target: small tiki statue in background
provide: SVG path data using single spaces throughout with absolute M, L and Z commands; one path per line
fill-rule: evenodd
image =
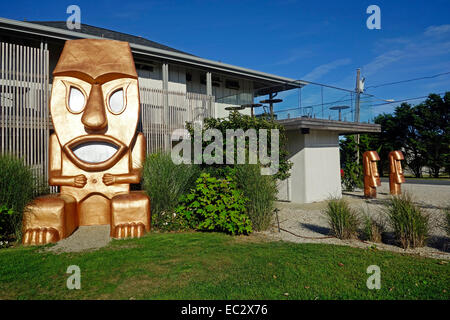
M 381 183 L 377 167 L 377 163 L 380 159 L 378 153 L 375 151 L 366 151 L 363 155 L 364 184 L 364 196 L 367 198 L 376 198 L 377 194 L 376 191 L 376 187 L 381 185 Z
M 401 194 L 401 183 L 405 183 L 405 180 L 402 168 L 401 162 L 404 158 L 402 151 L 391 151 L 389 154 L 390 173 L 389 180 L 390 190 L 390 194 L 397 195 Z
M 55 133 L 50 136 L 49 151 L 49 185 L 60 186 L 60 193 L 38 198 L 25 209 L 23 222 L 24 244 L 44 244 L 58 241 L 69 236 L 78 226 L 101 225 L 111 225 L 111 236 L 116 238 L 139 237 L 150 229 L 150 202 L 148 196 L 141 192 L 130 192 L 130 184 L 140 183 L 142 165 L 145 154 L 145 137 L 140 133 L 136 133 L 140 107 L 137 75 L 131 51 L 128 43 L 119 41 L 86 39 L 67 41 L 53 73 L 53 82 L 50 105 L 50 110 Z

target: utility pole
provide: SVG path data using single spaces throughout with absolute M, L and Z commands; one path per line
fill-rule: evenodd
M 360 74 L 360 70 L 358 67 L 357 71 L 356 80 L 356 87 L 355 92 L 356 90 L 355 110 L 355 117 L 354 121 L 359 123 L 360 113 L 360 97 L 361 89 Z M 358 134 L 356 135 L 356 139 L 357 147 L 356 145 L 357 153 L 357 163 L 359 164 L 360 153 L 359 150 L 359 145 L 360 135 Z
M 270 102 L 269 107 L 270 105 L 270 115 L 272 121 L 274 119 L 273 108 L 273 102 Z M 269 93 L 269 100 L 273 100 L 274 96 L 274 94 L 273 93 Z
M 355 88 L 356 93 L 355 110 L 355 122 L 359 122 L 360 110 L 360 97 L 361 89 L 360 84 L 361 86 L 360 77 L 360 70 L 358 67 L 357 71 L 356 80 L 356 90 Z

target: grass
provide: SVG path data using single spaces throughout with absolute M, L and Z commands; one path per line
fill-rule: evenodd
M 355 210 L 351 208 L 347 200 L 343 198 L 332 198 L 327 202 L 327 206 L 323 213 L 327 217 L 330 228 L 333 235 L 340 239 L 348 239 L 357 237 L 358 227 L 360 222 L 358 214 Z
M 270 226 L 273 219 L 274 211 L 274 202 L 276 199 L 277 190 L 275 182 L 272 176 L 261 175 L 261 169 L 259 165 L 246 164 L 244 165 L 235 165 L 235 179 L 239 189 L 243 192 L 244 196 L 248 199 L 246 207 L 247 207 L 247 213 L 252 222 L 252 226 L 255 231 L 260 231 L 267 230 Z
M 94 252 L 54 254 L 35 247 L 19 247 L 0 250 L 0 299 L 220 299 L 450 299 L 450 264 L 441 264 L 437 260 L 380 251 L 322 244 L 300 244 L 281 242 L 265 242 L 256 237 L 233 237 L 216 233 L 151 233 L 140 239 L 114 241 L 108 246 Z M 66 285 L 67 276 L 66 271 L 69 265 L 78 265 L 81 269 L 81 290 L 67 290 Z M 367 267 L 374 264 L 381 268 L 381 290 L 370 290 L 366 288 Z
M 193 186 L 195 181 L 200 174 L 198 166 L 183 164 L 178 165 L 173 162 L 170 153 L 162 152 L 148 155 L 145 160 L 142 173 L 144 189 L 150 197 L 151 201 L 152 222 L 153 226 L 164 229 L 164 226 L 170 224 L 173 217 L 173 213 L 179 203 L 179 200 L 182 195 L 189 193 L 189 189 Z
M 450 236 L 450 205 L 449 205 L 443 209 L 444 215 L 444 221 L 443 228 L 447 235 Z
M 391 197 L 389 201 L 385 205 L 385 213 L 391 226 L 395 233 L 397 239 L 403 248 L 407 248 L 412 247 L 412 248 L 424 246 L 427 240 L 430 226 L 430 218 L 429 213 L 414 203 L 411 197 L 408 193 L 403 193 L 400 195 Z
M 363 235 L 365 239 L 370 241 L 373 242 L 378 242 L 378 243 L 382 242 L 382 232 L 383 234 L 385 228 L 383 223 L 380 221 L 372 217 L 366 212 L 365 211 L 363 216 L 362 214 L 363 220 Z
M 35 183 L 37 181 L 33 174 L 32 169 L 25 164 L 23 160 L 13 155 L 5 154 L 0 154 L 0 240 L 5 237 L 8 241 L 10 237 L 20 240 L 21 236 L 21 225 L 24 208 L 33 198 L 33 196 L 38 190 Z

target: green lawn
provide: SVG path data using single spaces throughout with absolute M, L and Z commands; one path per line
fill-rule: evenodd
M 54 254 L 35 247 L 20 247 L 0 250 L 0 299 L 225 299 L 450 299 L 450 263 L 444 264 L 438 260 L 428 259 L 392 253 L 321 244 L 298 244 L 282 242 L 264 242 L 255 237 L 235 237 L 214 233 L 193 233 L 165 234 L 151 233 L 140 239 L 114 241 L 107 247 L 95 252 Z M 381 268 L 381 290 L 369 290 L 366 286 L 366 268 L 373 263 Z M 69 265 L 78 265 L 81 269 L 81 290 L 67 290 L 66 285 L 66 270 Z

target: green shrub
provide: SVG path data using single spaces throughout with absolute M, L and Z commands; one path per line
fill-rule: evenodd
M 260 130 L 261 129 L 268 129 L 267 144 L 268 142 L 267 149 L 271 151 L 271 130 L 276 128 L 279 132 L 279 165 L 278 172 L 274 175 L 276 179 L 284 180 L 290 176 L 290 170 L 293 164 L 289 159 L 289 153 L 287 149 L 287 138 L 284 126 L 272 119 L 267 114 L 260 117 L 253 117 L 234 111 L 229 114 L 228 118 L 205 118 L 203 121 L 203 131 L 210 129 L 215 129 L 219 130 L 224 138 L 224 145 L 223 156 L 224 164 L 220 165 L 216 164 L 215 167 L 228 167 L 229 165 L 224 163 L 227 156 L 226 147 L 226 131 L 229 129 L 236 130 L 240 129 L 245 132 L 250 129 Z M 190 133 L 193 140 L 194 138 L 194 123 L 187 123 L 187 129 Z M 249 144 L 246 138 L 246 154 L 248 159 Z M 203 142 L 203 150 L 211 143 L 209 142 Z M 234 156 L 236 162 L 237 152 Z M 236 147 L 236 138 L 235 140 L 235 149 Z
M 180 228 L 180 222 L 174 213 L 177 206 L 178 206 L 180 197 L 189 191 L 199 174 L 199 169 L 196 165 L 174 164 L 169 153 L 155 153 L 148 156 L 144 163 L 142 175 L 143 177 L 143 187 L 149 196 L 151 204 L 152 225 L 161 230 L 175 230 Z
M 5 247 L 4 242 L 7 244 L 8 243 L 7 239 L 10 239 L 13 234 L 15 234 L 14 226 L 11 223 L 11 219 L 15 213 L 13 209 L 9 208 L 5 205 L 0 205 L 0 248 Z
M 247 200 L 237 188 L 236 185 L 231 178 L 219 179 L 203 172 L 196 181 L 195 188 L 192 189 L 190 193 L 182 197 L 181 204 L 176 211 L 182 218 L 188 227 L 196 230 L 213 231 L 219 231 L 233 234 L 249 234 L 252 230 L 251 221 L 247 215 L 245 205 Z
M 244 165 L 236 165 L 233 174 L 237 186 L 248 200 L 246 206 L 248 215 L 252 223 L 253 230 L 262 231 L 268 229 L 272 222 L 274 211 L 274 201 L 276 200 L 277 188 L 275 183 L 275 179 L 271 176 L 261 175 L 260 166 L 255 164 L 255 165 L 246 164 Z
M 33 176 L 31 169 L 24 164 L 23 160 L 11 155 L 0 155 L 0 238 L 8 238 L 13 237 L 17 240 L 20 240 L 22 232 L 22 218 L 24 209 L 29 202 L 33 199 L 33 196 L 36 192 L 36 182 Z
M 363 233 L 364 239 L 373 242 L 382 242 L 382 234 L 384 231 L 384 224 L 379 221 L 375 219 L 368 214 L 366 213 L 363 217 Z
M 403 248 L 416 247 L 424 246 L 428 237 L 429 227 L 429 215 L 422 209 L 415 204 L 407 193 L 404 193 L 400 195 L 391 197 L 390 201 L 386 205 L 385 212 L 391 227 L 394 231 L 396 238 L 400 243 Z
M 333 198 L 328 201 L 327 206 L 324 212 L 327 218 L 333 235 L 340 239 L 347 239 L 354 238 L 357 236 L 359 221 L 359 217 L 356 211 L 351 208 L 346 200 L 342 199 Z
M 363 181 L 362 166 L 355 162 L 347 162 L 344 167 L 343 170 L 342 184 L 345 191 L 354 191 L 356 187 L 357 188 L 362 188 L 363 186 Z

